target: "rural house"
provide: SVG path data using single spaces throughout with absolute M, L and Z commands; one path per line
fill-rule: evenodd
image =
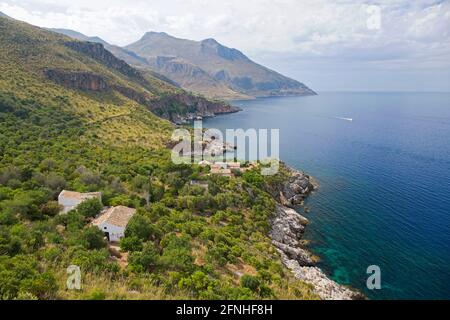
M 136 213 L 136 209 L 130 208 L 123 206 L 118 206 L 109 208 L 98 216 L 92 223 L 94 225 L 98 227 L 105 235 L 110 242 L 116 242 L 120 240 L 124 235 L 126 227 L 132 216 Z
M 78 205 L 84 201 L 89 199 L 98 198 L 101 203 L 101 193 L 99 192 L 82 193 L 71 191 L 64 190 L 59 194 L 58 199 L 58 204 L 63 207 L 61 214 L 62 213 L 66 213 L 76 208 Z
M 233 175 L 233 170 L 241 171 L 241 164 L 238 162 L 216 162 L 210 166 L 211 168 L 210 173 L 214 175 L 216 175 L 228 177 L 232 177 Z

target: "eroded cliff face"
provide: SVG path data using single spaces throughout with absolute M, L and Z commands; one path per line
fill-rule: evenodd
M 88 72 L 75 71 L 55 69 L 45 69 L 44 74 L 47 78 L 60 85 L 73 89 L 87 91 L 103 92 L 110 91 L 115 91 L 128 98 L 144 106 L 157 115 L 175 123 L 182 123 L 200 117 L 212 117 L 219 114 L 230 113 L 240 111 L 240 109 L 222 101 L 212 101 L 199 96 L 195 96 L 184 92 L 169 94 L 165 94 L 160 96 L 152 94 L 147 91 L 138 91 L 130 87 L 114 84 L 109 84 L 107 79 L 100 75 Z
M 282 180 L 267 186 L 267 191 L 279 202 L 283 205 L 294 208 L 294 207 L 302 205 L 304 200 L 314 189 L 318 188 L 318 184 L 313 178 L 306 174 L 297 170 L 291 168 L 282 163 L 283 172 L 281 173 L 283 177 Z
M 45 69 L 44 72 L 45 76 L 56 83 L 64 86 L 69 88 L 81 90 L 94 91 L 101 92 L 111 90 L 106 80 L 102 76 L 95 74 L 87 72 L 78 72 L 61 70 L 51 69 Z
M 182 123 L 200 117 L 212 117 L 221 114 L 239 112 L 241 109 L 221 101 L 214 101 L 208 100 L 200 96 L 196 96 L 185 93 L 178 93 L 180 94 L 166 95 L 158 98 L 152 101 L 150 108 L 158 115 L 171 121 L 177 123 Z
M 361 294 L 337 283 L 327 277 L 324 272 L 315 266 L 315 260 L 311 253 L 306 249 L 301 240 L 303 236 L 308 220 L 290 207 L 297 207 L 302 205 L 304 200 L 312 191 L 318 187 L 316 183 L 313 182 L 311 177 L 303 173 L 288 167 L 282 165 L 286 171 L 284 180 L 276 184 L 269 187 L 269 192 L 281 203 L 277 205 L 273 216 L 270 221 L 271 225 L 271 230 L 269 234 L 275 247 L 279 253 L 283 264 L 292 271 L 295 277 L 305 282 L 312 284 L 316 293 L 323 299 L 330 300 L 350 300 L 364 298 Z
M 117 71 L 126 76 L 137 80 L 142 83 L 147 83 L 147 82 L 140 72 L 126 63 L 125 61 L 121 60 L 116 57 L 110 52 L 104 48 L 103 44 L 99 43 L 89 42 L 74 41 L 70 41 L 63 44 L 73 50 L 83 54 Z

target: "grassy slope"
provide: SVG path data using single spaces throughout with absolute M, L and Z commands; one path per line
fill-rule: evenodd
M 58 105 L 62 111 L 72 113 L 84 122 L 90 133 L 99 135 L 112 142 L 138 142 L 147 147 L 161 147 L 162 138 L 166 138 L 171 127 L 169 123 L 160 119 L 147 111 L 140 105 L 114 92 L 109 93 L 81 92 L 73 90 L 67 90 L 45 78 L 42 72 L 44 68 L 59 68 L 69 70 L 86 71 L 105 76 L 111 83 L 133 88 L 142 91 L 147 91 L 125 77 L 93 60 L 69 49 L 61 43 L 70 39 L 65 37 L 15 21 L 2 19 L 0 23 L 0 53 L 2 58 L 0 62 L 0 86 L 3 93 L 12 94 L 21 99 L 31 99 L 44 105 L 51 103 Z M 172 90 L 169 85 L 165 85 L 157 79 L 150 79 L 151 83 L 162 91 Z
M 172 165 L 164 145 L 168 141 L 173 125 L 149 112 L 142 106 L 113 91 L 101 93 L 65 89 L 45 79 L 41 71 L 47 67 L 87 71 L 102 75 L 112 82 L 142 90 L 138 84 L 105 66 L 62 45 L 66 38 L 23 23 L 0 18 L 0 298 L 89 299 L 256 298 L 315 298 L 310 287 L 294 279 L 281 265 L 267 235 L 267 221 L 274 201 L 259 189 L 260 179 L 257 173 L 231 180 L 204 177 L 211 185 L 209 193 L 189 186 L 189 179 L 200 178 L 200 168 Z M 85 212 L 77 211 L 65 216 L 55 216 L 54 201 L 62 188 L 84 191 L 103 191 L 105 205 L 122 204 L 139 208 L 139 219 L 146 222 L 138 225 L 152 228 L 149 236 L 139 238 L 130 255 L 128 268 L 111 259 L 98 231 L 88 228 Z M 81 265 L 83 286 L 81 291 L 65 290 L 66 275 L 65 269 L 70 264 Z M 143 188 L 149 191 L 153 206 L 147 207 L 142 197 Z M 255 276 L 250 284 L 242 285 L 240 278 L 243 273 Z M 131 230 L 127 238 L 137 237 Z

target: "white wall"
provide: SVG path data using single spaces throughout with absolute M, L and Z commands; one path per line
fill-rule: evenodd
M 124 227 L 120 227 L 107 223 L 103 223 L 97 226 L 103 232 L 107 232 L 109 233 L 109 237 L 111 242 L 115 242 L 119 241 L 122 237 L 124 237 L 125 228 Z
M 66 213 L 76 208 L 83 200 L 78 200 L 76 199 L 61 197 L 62 196 L 58 197 L 58 203 L 63 206 L 63 210 L 62 213 Z

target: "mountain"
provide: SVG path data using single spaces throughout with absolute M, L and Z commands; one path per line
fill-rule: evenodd
M 222 92 L 224 97 L 234 94 L 229 91 L 231 89 L 238 99 L 244 95 L 248 97 L 275 96 L 304 95 L 315 94 L 312 90 L 300 82 L 286 77 L 254 62 L 238 50 L 225 47 L 212 38 L 201 41 L 195 41 L 176 38 L 162 32 L 148 32 L 138 41 L 124 48 L 146 59 L 153 69 L 178 83 L 186 89 L 199 92 L 208 96 L 217 96 Z M 200 80 L 200 85 L 196 80 Z
M 116 70 L 121 77 L 126 76 L 127 85 L 116 83 L 117 81 L 109 76 L 105 77 L 103 75 L 99 77 L 76 70 L 67 71 L 65 66 L 53 68 L 46 66 L 44 72 L 47 78 L 57 83 L 77 89 L 93 89 L 84 87 L 82 82 L 97 81 L 104 81 L 103 85 L 98 84 L 94 85 L 97 91 L 115 92 L 144 105 L 156 114 L 174 122 L 183 122 L 185 118 L 212 116 L 219 114 L 238 111 L 239 109 L 223 102 L 217 101 L 212 101 L 188 93 L 176 86 L 173 81 L 147 68 L 139 70 L 132 67 L 117 57 L 122 57 L 132 62 L 138 67 L 144 65 L 146 61 L 135 54 L 119 47 L 110 45 L 99 37 L 89 37 L 75 31 L 64 29 L 52 29 L 50 33 L 58 38 L 57 34 L 64 34 L 71 37 L 54 43 L 83 55 Z M 72 37 L 81 41 L 71 41 Z M 114 54 L 105 49 L 110 49 Z
M 234 299 L 319 299 L 311 285 L 297 279 L 284 267 L 268 233 L 277 202 L 261 186 L 266 178 L 255 167 L 233 177 L 220 177 L 208 174 L 210 169 L 194 165 L 172 163 L 169 145 L 175 126 L 155 113 L 167 118 L 173 114 L 230 111 L 229 105 L 194 96 L 159 79 L 135 69 L 109 52 L 100 43 L 84 42 L 7 18 L 0 17 L 0 299 L 34 300 L 93 299 L 140 299 L 144 300 L 167 299 L 191 300 L 196 299 L 227 300 Z M 101 208 L 121 205 L 138 209 L 127 225 L 124 239 L 112 246 L 105 239 L 105 234 L 92 224 L 92 219 L 101 213 Z M 62 189 L 83 192 L 102 192 L 101 203 L 96 199 L 86 201 L 66 214 L 61 214 L 57 199 Z M 82 272 L 82 290 L 68 290 L 68 266 L 77 266 Z M 273 177 L 273 182 L 280 181 L 282 177 Z
M 104 45 L 106 49 L 119 58 L 139 69 L 174 85 L 196 93 L 202 94 L 208 97 L 217 98 L 240 98 L 245 99 L 249 96 L 239 94 L 224 84 L 210 76 L 209 74 L 198 67 L 180 59 L 168 58 L 162 57 L 156 61 L 156 64 L 151 64 L 145 59 L 132 51 L 110 44 L 98 37 L 90 37 L 76 31 L 68 29 L 48 29 L 55 32 L 60 33 L 79 40 L 100 43 Z
M 144 72 L 149 72 L 186 90 L 212 98 L 227 99 L 250 99 L 255 97 L 272 96 L 307 95 L 316 94 L 305 85 L 260 65 L 252 61 L 238 50 L 225 47 L 213 39 L 209 39 L 199 42 L 176 38 L 164 33 L 150 32 L 145 34 L 139 41 L 123 48 L 118 46 L 112 45 L 97 37 L 89 37 L 78 32 L 66 29 L 50 29 L 56 32 L 81 40 L 101 43 L 118 58 L 123 60 Z
M 58 33 L 66 35 L 72 38 L 79 39 L 77 40 L 83 41 L 100 43 L 107 47 L 108 43 L 99 37 L 93 36 L 87 36 L 79 32 L 70 29 L 56 28 L 48 28 L 48 30 Z
M 139 56 L 133 52 L 126 50 L 118 46 L 112 45 L 107 42 L 99 37 L 95 36 L 88 36 L 76 31 L 69 29 L 48 28 L 48 30 L 65 35 L 78 40 L 91 42 L 100 43 L 109 51 L 114 54 L 117 58 L 121 59 L 134 66 L 148 66 L 147 60 Z

